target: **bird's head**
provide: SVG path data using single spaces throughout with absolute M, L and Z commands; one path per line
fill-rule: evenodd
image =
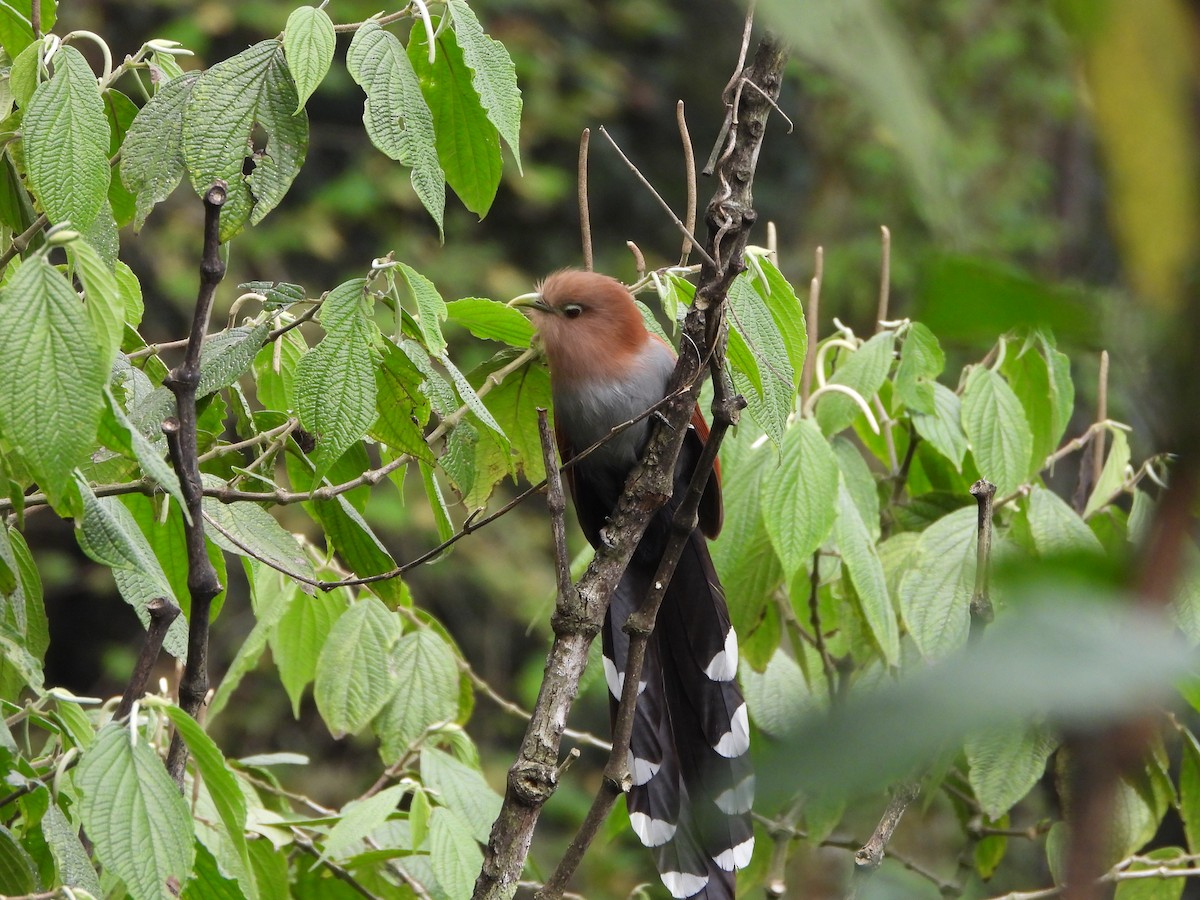
M 617 377 L 627 369 L 632 359 L 644 352 L 649 335 L 631 293 L 616 279 L 593 272 L 567 269 L 556 272 L 540 283 L 534 293 L 521 295 L 507 304 L 527 312 L 540 335 L 554 378 L 566 380 Z

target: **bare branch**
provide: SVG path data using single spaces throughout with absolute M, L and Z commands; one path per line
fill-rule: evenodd
M 903 784 L 896 790 L 872 836 L 855 854 L 855 867 L 849 894 L 851 898 L 858 897 L 866 882 L 882 863 L 887 845 L 907 808 L 919 796 L 920 788 L 918 784 Z
M 168 629 L 180 613 L 180 608 L 172 601 L 166 597 L 155 597 L 150 600 L 147 606 L 149 620 L 146 636 L 128 683 L 120 701 L 114 712 L 114 719 L 122 720 L 130 714 L 134 702 L 144 695 L 154 665 L 157 660 Z
M 684 158 L 687 195 L 687 204 L 684 221 L 686 231 L 690 234 L 695 232 L 697 209 L 698 204 L 695 157 L 685 115 L 684 102 L 681 100 L 677 102 L 676 115 Z M 684 237 L 679 266 L 686 266 L 692 247 L 691 237 Z
M 977 545 L 977 561 L 974 591 L 970 603 L 970 639 L 975 640 L 981 637 L 984 629 L 992 622 L 994 615 L 988 587 L 993 524 L 993 503 L 997 487 L 983 478 L 974 483 L 970 489 L 978 504 Z
M 881 227 L 882 255 L 879 296 L 875 325 L 875 332 L 878 333 L 883 327 L 882 323 L 888 320 L 890 287 L 891 234 L 889 229 L 886 225 Z
M 584 269 L 591 272 L 593 268 L 593 255 L 588 188 L 588 154 L 590 142 L 590 129 L 586 128 L 582 131 L 579 145 L 577 187 L 583 260 Z

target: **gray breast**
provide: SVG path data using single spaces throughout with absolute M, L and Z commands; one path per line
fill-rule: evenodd
M 554 390 L 555 409 L 558 425 L 575 451 L 580 452 L 610 433 L 613 428 L 634 418 L 662 399 L 674 363 L 665 347 L 655 344 L 642 358 L 642 365 L 627 378 L 620 380 L 594 380 L 586 386 Z M 619 470 L 622 474 L 634 465 L 648 432 L 650 422 L 647 418 L 626 429 L 596 450 L 589 458 L 589 464 Z

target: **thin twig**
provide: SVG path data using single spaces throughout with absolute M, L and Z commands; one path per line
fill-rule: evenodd
M 650 182 L 622 150 L 607 130 L 601 125 L 600 132 L 609 142 L 621 159 L 635 176 L 652 195 L 666 212 L 671 220 L 687 239 L 692 242 L 696 251 L 710 266 L 717 267 L 716 263 L 712 257 L 696 239 L 692 232 L 674 212 Z
M 983 630 L 994 620 L 994 613 L 989 593 L 989 572 L 993 525 L 993 509 L 996 486 L 983 478 L 971 485 L 970 492 L 977 502 L 978 508 L 977 531 L 977 561 L 974 590 L 970 603 L 970 640 L 976 640 L 982 636 Z
M 584 128 L 581 134 L 578 156 L 577 190 L 580 219 L 580 226 L 584 269 L 592 272 L 594 263 L 591 233 L 590 211 L 588 191 L 588 154 L 590 142 L 590 128 Z
M 806 312 L 807 351 L 802 369 L 801 390 L 801 409 L 806 407 L 810 397 L 814 377 L 816 356 L 818 351 L 819 336 L 820 293 L 823 274 L 823 247 L 817 246 L 815 253 L 815 272 L 810 284 L 809 302 Z
M 819 568 L 820 554 L 819 550 L 814 552 L 812 560 L 812 570 L 810 574 L 809 611 L 815 647 L 820 658 L 827 683 L 827 689 L 831 703 L 836 702 L 837 688 L 837 667 L 826 645 L 819 609 L 819 591 L 820 581 Z
M 636 272 L 639 280 L 645 277 L 646 271 L 646 263 L 644 255 L 636 243 L 631 240 L 627 240 L 626 245 L 634 259 Z
M 748 4 L 740 42 L 738 58 L 733 70 L 733 74 L 722 92 L 722 99 L 726 107 L 725 117 L 712 151 L 703 171 L 704 176 L 712 176 L 723 148 L 727 147 L 727 138 L 730 128 L 736 121 L 736 106 L 733 93 L 736 86 L 742 78 L 751 37 L 756 1 L 752 0 Z
M 225 274 L 225 265 L 220 254 L 219 226 L 221 209 L 227 197 L 227 185 L 218 179 L 204 194 L 205 217 L 203 254 L 200 266 L 200 283 L 189 342 L 183 362 L 170 372 L 164 383 L 176 396 L 176 415 L 162 423 L 173 465 L 179 478 L 190 521 L 185 521 L 185 538 L 188 560 L 188 585 L 191 601 L 189 620 L 188 655 L 179 688 L 180 706 L 193 718 L 197 717 L 209 689 L 207 668 L 209 612 L 211 601 L 222 591 L 219 578 L 208 556 L 201 508 L 203 489 L 198 459 L 196 394 L 200 375 L 200 355 L 203 340 L 207 330 L 216 289 Z M 167 768 L 181 789 L 188 752 L 181 735 L 176 731 L 168 753 Z
M 678 100 L 676 110 L 676 118 L 681 140 L 685 169 L 685 179 L 687 194 L 687 203 L 684 221 L 686 231 L 690 234 L 695 232 L 698 203 L 695 156 L 686 120 L 684 104 L 682 100 Z M 684 237 L 679 265 L 686 267 L 692 246 L 691 237 Z
M 410 8 L 406 6 L 403 10 L 387 15 L 375 18 L 357 22 L 340 24 L 334 26 L 335 33 L 347 33 L 356 31 L 371 21 L 375 21 L 381 26 L 385 26 L 401 19 L 411 16 Z
M 882 254 L 879 296 L 874 332 L 878 333 L 883 327 L 882 323 L 888 319 L 890 288 L 891 235 L 888 226 L 881 226 Z
M 920 786 L 915 783 L 907 783 L 897 788 L 871 837 L 855 853 L 855 866 L 849 893 L 850 898 L 858 897 L 870 876 L 878 869 L 884 857 L 886 847 L 907 808 L 919 796 Z

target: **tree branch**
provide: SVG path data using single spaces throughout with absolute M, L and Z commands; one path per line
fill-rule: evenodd
M 209 187 L 204 196 L 205 216 L 203 253 L 200 266 L 200 283 L 189 341 L 183 362 L 170 372 L 164 383 L 175 394 L 177 412 L 163 423 L 172 462 L 180 481 L 188 513 L 185 523 L 185 538 L 188 560 L 188 586 L 191 602 L 189 621 L 188 655 L 179 688 L 180 706 L 193 718 L 197 717 L 209 689 L 207 665 L 210 602 L 221 592 L 221 584 L 207 553 L 202 508 L 203 490 L 198 457 L 196 396 L 200 373 L 200 350 L 207 330 L 216 288 L 224 276 L 225 265 L 220 255 L 219 225 L 221 208 L 227 197 L 227 185 L 218 179 Z M 181 789 L 188 753 L 180 734 L 175 732 L 166 761 L 168 770 Z
M 133 703 L 145 694 L 150 675 L 154 665 L 157 660 L 168 629 L 181 612 L 180 608 L 167 597 L 155 597 L 150 600 L 147 607 L 149 621 L 145 639 L 127 686 L 114 713 L 114 719 L 121 720 L 127 717 L 132 710 Z

